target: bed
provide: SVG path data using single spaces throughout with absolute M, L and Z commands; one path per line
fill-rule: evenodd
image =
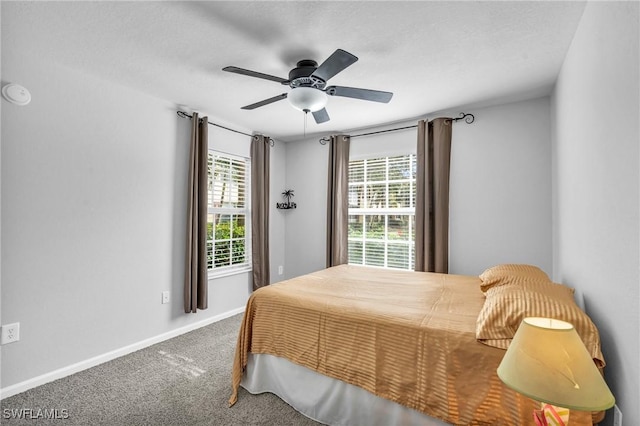
M 511 390 L 502 384 L 495 372 L 505 350 L 477 341 L 478 322 L 486 304 L 488 289 L 481 289 L 483 282 L 479 277 L 391 270 L 349 265 L 341 265 L 278 283 L 255 291 L 249 299 L 239 334 L 233 368 L 231 406 L 235 403 L 241 385 L 252 393 L 273 392 L 306 416 L 325 424 L 398 424 L 523 425 L 532 424 L 532 412 L 540 404 Z M 592 413 L 571 411 L 571 424 L 593 424 Z M 594 358 L 601 358 L 598 339 Z

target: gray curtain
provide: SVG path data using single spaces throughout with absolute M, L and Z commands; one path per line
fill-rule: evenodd
M 449 186 L 452 122 L 450 118 L 438 118 L 430 122 L 422 120 L 418 123 L 417 161 L 416 204 L 415 216 L 415 270 L 429 272 L 448 273 Z
M 184 294 L 184 303 L 185 313 L 196 313 L 198 309 L 207 309 L 208 303 L 208 285 L 206 247 L 206 236 L 208 201 L 207 187 L 208 181 L 207 161 L 208 157 L 208 117 L 200 119 L 195 112 L 192 117 L 192 127 L 190 143 L 190 150 L 188 180 L 188 188 L 187 225 Z
M 350 137 L 345 135 L 335 135 L 330 137 L 329 156 L 328 190 L 327 197 L 327 231 L 326 254 L 326 268 L 348 263 L 348 181 Z
M 251 202 L 252 254 L 252 273 L 254 290 L 270 284 L 269 235 L 269 201 L 270 175 L 269 171 L 270 153 L 270 138 L 262 135 L 255 135 L 252 140 L 250 152 L 251 160 Z

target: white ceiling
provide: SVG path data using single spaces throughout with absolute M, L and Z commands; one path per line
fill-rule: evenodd
M 354 54 L 360 60 L 330 80 L 329 84 L 390 91 L 395 94 L 389 105 L 346 98 L 330 97 L 327 108 L 332 121 L 318 126 L 310 115 L 307 124 L 307 134 L 350 130 L 410 119 L 438 111 L 528 98 L 549 94 L 584 9 L 585 2 L 508 2 L 410 1 L 351 2 L 301 1 L 275 2 L 8 2 L 2 1 L 2 48 L 17 48 L 41 58 L 108 79 L 175 103 L 177 108 L 205 113 L 214 121 L 285 140 L 299 139 L 304 129 L 303 113 L 292 108 L 285 100 L 249 112 L 239 107 L 289 91 L 288 87 L 269 81 L 220 71 L 224 66 L 232 65 L 286 78 L 299 59 L 324 60 L 339 47 Z

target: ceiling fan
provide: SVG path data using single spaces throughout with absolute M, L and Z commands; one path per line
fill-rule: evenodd
M 376 102 L 389 103 L 394 93 L 367 89 L 339 86 L 327 86 L 328 80 L 357 61 L 357 57 L 341 49 L 337 50 L 319 66 L 316 61 L 308 59 L 298 61 L 296 67 L 289 72 L 289 79 L 282 78 L 233 66 L 228 66 L 222 69 L 225 71 L 273 81 L 286 85 L 292 89 L 289 93 L 285 93 L 242 107 L 242 109 L 251 110 L 288 98 L 292 106 L 307 113 L 311 111 L 317 124 L 329 121 L 329 116 L 325 108 L 328 99 L 326 95 L 346 97 Z

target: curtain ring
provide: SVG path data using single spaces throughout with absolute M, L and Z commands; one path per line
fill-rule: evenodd
M 253 135 L 252 137 L 254 141 L 258 141 L 260 137 L 261 136 L 265 137 L 266 140 L 270 147 L 274 147 L 275 146 L 275 142 L 272 138 L 268 137 L 266 137 L 263 135 Z

